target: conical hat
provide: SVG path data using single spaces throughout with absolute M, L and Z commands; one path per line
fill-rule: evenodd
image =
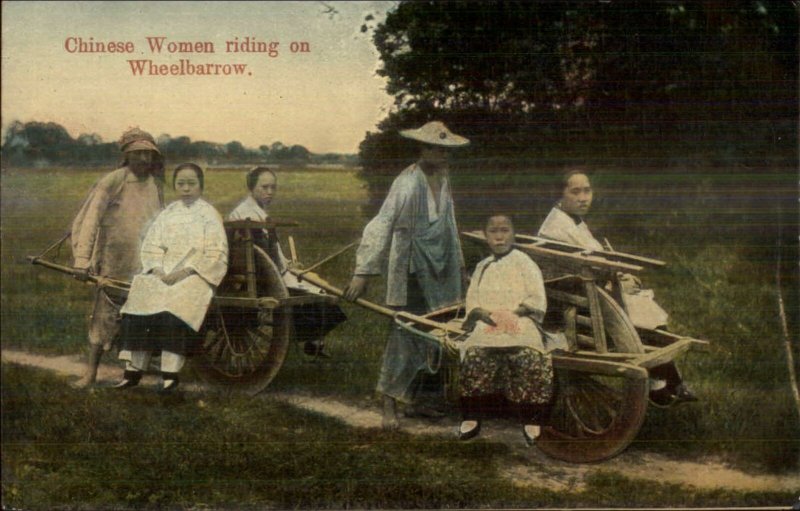
M 424 143 L 433 145 L 449 147 L 459 147 L 468 145 L 470 141 L 466 138 L 452 133 L 441 121 L 431 121 L 419 128 L 402 130 L 399 132 L 401 136 Z

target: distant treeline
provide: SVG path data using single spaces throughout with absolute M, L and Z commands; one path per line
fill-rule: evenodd
M 50 122 L 23 122 L 13 121 L 4 136 L 1 152 L 4 165 L 28 167 L 113 165 L 121 160 L 118 143 L 105 141 L 97 133 L 83 133 L 74 139 L 61 124 Z M 157 143 L 167 161 L 198 160 L 214 165 L 219 164 L 329 164 L 356 165 L 357 155 L 331 153 L 315 154 L 302 145 L 286 145 L 279 141 L 268 145 L 261 145 L 256 149 L 246 147 L 239 141 L 220 143 L 205 141 L 193 141 L 187 136 L 173 137 L 167 134 L 157 136 Z

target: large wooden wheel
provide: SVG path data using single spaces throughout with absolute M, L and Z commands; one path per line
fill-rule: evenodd
M 607 376 L 571 370 L 556 370 L 556 397 L 549 425 L 544 428 L 536 444 L 540 450 L 552 457 L 565 461 L 579 463 L 597 462 L 617 455 L 629 445 L 636 436 L 643 422 L 647 408 L 648 390 L 648 381 L 646 377 Z M 602 289 L 597 289 L 609 353 L 643 353 L 644 349 L 637 333 L 623 309 Z M 578 309 L 577 313 L 587 315 L 589 311 Z
M 215 384 L 229 386 L 254 394 L 266 388 L 279 371 L 286 357 L 290 340 L 291 309 L 252 308 L 223 306 L 212 303 L 206 319 L 202 351 L 194 360 L 194 367 L 203 379 Z M 275 265 L 263 251 L 254 250 L 257 273 L 258 295 L 280 299 L 290 296 Z M 226 294 L 230 293 L 237 275 L 235 268 L 243 255 L 231 250 L 231 269 L 220 287 Z

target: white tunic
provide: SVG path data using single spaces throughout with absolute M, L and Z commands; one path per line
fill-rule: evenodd
M 151 315 L 169 311 L 196 331 L 201 327 L 216 286 L 221 282 L 227 271 L 228 248 L 226 235 L 220 215 L 212 206 L 200 198 L 187 207 L 181 200 L 174 202 L 158 215 L 146 234 L 141 250 L 142 273 L 134 277 L 127 301 L 121 309 L 122 313 L 136 315 Z M 147 272 L 160 267 L 166 274 L 184 268 L 194 269 L 195 273 L 171 286 L 166 285 L 156 276 Z
M 622 297 L 626 311 L 635 326 L 648 329 L 655 329 L 665 326 L 668 321 L 668 313 L 655 302 L 653 289 L 643 289 L 635 278 L 628 274 L 622 274 L 619 279 L 622 291 Z M 541 237 L 576 245 L 589 249 L 600 251 L 604 250 L 602 244 L 593 237 L 586 223 L 582 221 L 578 224 L 567 214 L 557 207 L 553 207 L 537 233 Z
M 562 242 L 569 243 L 593 250 L 604 250 L 602 244 L 594 238 L 585 222 L 576 223 L 572 217 L 557 207 L 554 206 L 540 227 L 538 232 L 538 236 Z
M 542 274 L 535 262 L 519 250 L 514 249 L 506 255 L 498 259 L 493 255 L 479 262 L 473 274 L 466 298 L 466 308 L 468 312 L 479 307 L 490 311 L 498 327 L 493 327 L 480 320 L 466 341 L 460 345 L 462 354 L 471 346 L 492 347 L 530 347 L 543 352 L 545 349 L 539 329 L 530 317 L 518 317 L 511 312 L 523 305 L 532 312 L 532 316 L 539 322 L 543 319 L 547 306 L 547 302 Z

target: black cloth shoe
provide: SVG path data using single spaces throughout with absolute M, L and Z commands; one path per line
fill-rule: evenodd
M 142 371 L 125 370 L 123 375 L 123 379 L 118 383 L 112 386 L 113 389 L 122 390 L 137 386 L 141 379 L 142 375 Z
M 693 393 L 682 383 L 673 389 L 672 395 L 674 405 L 675 404 L 691 402 L 695 402 L 699 401 L 698 397 Z
M 465 420 L 461 422 L 457 432 L 458 434 L 458 439 L 464 441 L 471 439 L 475 437 L 480 433 L 481 427 L 481 422 L 476 420 Z M 472 425 L 466 424 L 469 422 L 475 422 L 475 424 L 471 426 Z
M 158 392 L 161 394 L 170 394 L 175 392 L 179 385 L 179 379 L 177 373 L 168 373 L 164 372 L 162 375 L 163 380 L 162 385 Z
M 305 341 L 303 350 L 305 354 L 310 356 L 322 358 L 331 358 L 330 355 L 324 352 L 324 341 Z
M 665 407 L 673 404 L 674 398 L 672 391 L 667 386 L 658 390 L 650 391 L 649 396 L 650 401 L 654 404 L 661 407 Z

